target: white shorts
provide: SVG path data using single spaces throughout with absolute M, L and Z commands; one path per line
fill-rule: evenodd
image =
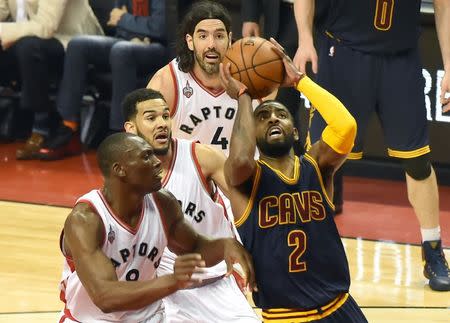
M 189 322 L 202 323 L 217 323 L 221 322 L 225 323 L 234 322 L 246 323 L 261 322 L 260 320 L 237 285 L 233 276 L 229 276 L 208 285 L 197 288 L 181 290 L 163 299 L 165 307 L 167 323 L 185 323 Z
M 167 322 L 164 310 L 160 311 L 159 311 L 153 315 L 149 318 L 148 318 L 143 321 L 139 322 L 134 322 L 133 320 L 133 323 L 167 323 Z M 78 321 L 75 321 L 71 319 L 65 315 L 64 311 L 62 311 L 60 317 L 58 321 L 58 323 L 78 323 Z M 95 322 L 112 322 L 110 321 L 102 320 L 100 321 L 96 320 Z M 132 322 L 128 321 L 126 321 L 130 323 Z M 124 322 L 122 321 L 117 321 L 120 322 Z

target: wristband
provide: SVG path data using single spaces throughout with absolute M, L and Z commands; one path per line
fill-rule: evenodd
M 238 98 L 244 94 L 245 93 L 249 94 L 248 89 L 244 84 L 240 89 L 238 93 L 237 98 Z

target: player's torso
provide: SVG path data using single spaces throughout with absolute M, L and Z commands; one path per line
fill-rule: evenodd
M 198 141 L 204 144 L 212 144 L 223 150 L 228 156 L 229 142 L 237 109 L 237 101 L 233 99 L 224 91 L 214 93 L 209 90 L 191 73 L 185 73 L 179 70 L 176 62 L 174 59 L 170 64 L 172 75 L 176 80 L 176 107 L 172 114 L 172 129 L 174 137 Z
M 291 180 L 279 174 L 260 161 L 255 181 L 259 180 L 248 217 L 236 225 L 244 246 L 252 253 L 259 292 L 253 294 L 256 305 L 262 308 L 309 308 L 329 302 L 340 293 L 348 290 L 349 282 L 348 264 L 342 244 L 333 219 L 333 210 L 321 183 L 321 178 L 313 161 L 304 157 L 300 162 L 297 158 L 296 167 L 297 171 Z
M 94 190 L 78 199 L 77 203 L 82 202 L 88 203 L 95 209 L 103 222 L 105 235 L 102 250 L 106 257 L 110 259 L 115 268 L 118 280 L 123 281 L 149 280 L 156 277 L 156 270 L 159 265 L 164 249 L 167 245 L 167 240 L 158 209 L 152 195 L 147 195 L 144 200 L 143 209 L 135 229 L 130 227 L 119 219 L 109 207 L 99 190 Z M 63 276 L 67 306 L 75 318 L 80 321 L 109 320 L 119 320 L 125 322 L 142 320 L 149 317 L 160 308 L 160 301 L 138 311 L 120 312 L 106 314 L 101 312 L 91 301 L 75 272 L 72 272 L 66 262 L 65 272 Z
M 170 164 L 170 167 L 163 181 L 163 187 L 173 193 L 179 202 L 186 221 L 189 222 L 196 231 L 204 235 L 212 238 L 233 237 L 232 222 L 232 217 L 227 212 L 216 187 L 211 190 L 210 185 L 206 180 L 197 161 L 195 153 L 195 143 L 184 139 L 174 139 L 173 146 L 173 158 Z M 172 271 L 175 255 L 166 250 L 160 267 L 157 273 L 167 273 Z M 209 277 L 223 274 L 225 268 L 223 264 L 212 268 L 205 276 Z
M 335 37 L 339 39 L 345 44 L 355 49 L 367 52 L 390 53 L 395 53 L 416 47 L 419 35 L 420 17 L 420 0 L 334 0 L 330 2 L 328 14 L 325 25 L 325 29 L 329 31 Z
M 210 184 L 206 180 L 202 172 L 195 153 L 195 143 L 189 140 L 179 139 L 174 139 L 173 144 L 174 151 L 173 158 L 166 176 L 163 181 L 163 187 L 173 193 L 180 203 L 186 220 L 199 232 L 210 237 L 227 237 L 232 236 L 228 216 L 221 200 L 217 193 L 217 187 L 213 188 L 211 193 Z

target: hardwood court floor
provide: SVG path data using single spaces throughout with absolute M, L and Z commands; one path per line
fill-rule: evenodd
M 0 145 L 0 152 L 0 273 L 0 323 L 39 322 L 55 322 L 62 304 L 59 300 L 58 286 L 63 259 L 59 251 L 59 236 L 64 220 L 77 197 L 90 189 L 100 187 L 101 181 L 93 152 L 63 161 L 47 163 L 34 161 L 28 162 L 15 162 L 14 157 L 15 145 Z M 429 323 L 436 322 L 450 322 L 450 293 L 431 292 L 422 274 L 420 254 L 418 224 L 408 204 L 403 183 L 346 177 L 345 212 L 336 219 L 348 256 L 352 277 L 351 293 L 362 307 L 370 322 L 380 323 L 395 322 Z M 450 187 L 440 187 L 443 245 L 450 246 Z M 445 249 L 446 258 L 450 260 L 450 249 Z

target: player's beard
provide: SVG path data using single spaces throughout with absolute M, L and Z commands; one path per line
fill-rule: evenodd
M 161 148 L 158 148 L 151 144 L 151 142 L 139 129 L 135 129 L 137 130 L 137 135 L 142 138 L 148 143 L 152 146 L 154 154 L 158 156 L 163 156 L 167 154 L 169 150 L 172 140 L 172 136 L 171 131 L 169 131 L 168 138 L 168 142 L 166 146 Z
M 194 53 L 195 59 L 203 71 L 204 70 L 207 74 L 211 75 L 218 74 L 219 72 L 219 66 L 221 59 L 221 54 L 216 51 L 213 52 L 219 56 L 219 60 L 215 63 L 212 64 L 205 62 L 206 53 L 203 55 L 197 52 L 194 46 Z
M 279 142 L 272 143 L 268 143 L 264 138 L 257 138 L 256 140 L 257 146 L 261 154 L 271 157 L 279 157 L 287 155 L 292 148 L 295 140 L 293 134 L 286 136 L 284 140 Z

